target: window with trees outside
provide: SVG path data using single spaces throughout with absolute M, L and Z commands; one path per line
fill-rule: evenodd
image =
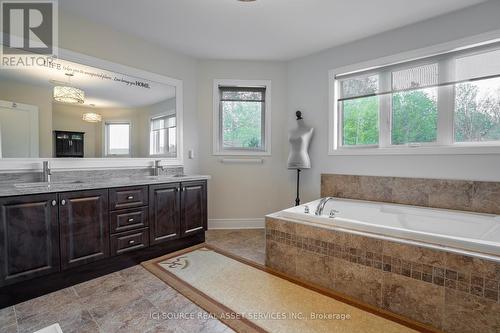
M 267 116 L 269 104 L 267 100 L 269 95 L 270 83 L 256 84 L 258 82 L 247 82 L 249 85 L 241 85 L 242 81 L 239 85 L 233 85 L 217 84 L 215 88 L 217 89 L 214 106 L 215 125 L 216 129 L 214 132 L 217 136 L 214 141 L 215 154 L 236 155 L 264 155 L 269 153 L 268 146 L 269 136 L 269 120 Z
M 335 144 L 333 149 L 356 148 L 455 147 L 500 146 L 500 44 L 490 44 L 397 64 L 363 71 L 352 72 L 348 74 L 335 74 L 334 79 Z

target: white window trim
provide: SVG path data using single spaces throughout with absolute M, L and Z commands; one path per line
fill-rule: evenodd
M 103 141 L 102 139 L 103 145 L 103 154 L 105 158 L 124 158 L 132 156 L 132 129 L 133 125 L 131 120 L 127 119 L 114 119 L 112 120 L 103 120 L 102 124 L 103 132 Z M 129 154 L 108 154 L 108 134 L 106 128 L 108 124 L 129 124 Z
M 338 114 L 336 99 L 339 93 L 336 75 L 354 72 L 363 69 L 375 68 L 397 63 L 404 62 L 461 49 L 475 45 L 500 41 L 500 29 L 490 32 L 457 40 L 376 59 L 333 69 L 328 72 L 329 116 L 328 155 L 432 155 L 441 154 L 445 155 L 478 154 L 500 154 L 500 142 L 458 143 L 451 144 L 438 136 L 438 143 L 430 144 L 424 144 L 417 146 L 387 146 L 387 142 L 381 142 L 381 136 L 378 141 L 385 146 L 346 147 L 339 144 L 341 124 Z M 450 117 L 449 111 L 442 115 L 438 115 L 438 128 L 443 125 L 446 138 L 450 136 L 448 132 L 453 131 L 443 117 Z M 390 120 L 386 116 L 380 124 L 379 132 L 390 127 Z
M 149 130 L 148 135 L 149 133 L 148 140 L 148 157 L 159 158 L 163 157 L 170 158 L 172 157 L 168 154 L 152 154 L 150 153 L 151 149 L 151 139 L 150 141 L 151 135 L 151 121 L 154 119 L 162 117 L 176 117 L 175 111 L 174 109 L 174 113 L 167 112 L 161 113 L 156 114 L 149 117 Z M 177 129 L 177 117 L 176 120 L 176 137 L 178 140 Z
M 271 156 L 271 80 L 245 80 L 223 79 L 214 79 L 213 84 L 213 124 L 212 128 L 213 144 L 213 155 L 220 156 Z M 247 87 L 266 87 L 265 100 L 265 108 L 264 112 L 265 120 L 265 132 L 264 149 L 257 151 L 231 149 L 233 150 L 226 150 L 222 149 L 219 135 L 220 125 L 219 121 L 220 117 L 220 102 L 219 87 L 222 86 Z

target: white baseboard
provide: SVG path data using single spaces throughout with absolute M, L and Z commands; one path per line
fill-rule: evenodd
M 265 227 L 265 218 L 239 218 L 234 219 L 208 219 L 208 229 L 260 229 Z

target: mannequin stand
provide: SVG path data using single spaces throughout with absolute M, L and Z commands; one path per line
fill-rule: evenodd
M 299 206 L 300 204 L 299 190 L 300 184 L 300 175 L 301 169 L 297 169 L 297 178 L 296 193 L 295 206 Z

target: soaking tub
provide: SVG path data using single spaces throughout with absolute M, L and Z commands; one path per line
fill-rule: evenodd
M 318 225 L 357 231 L 370 234 L 374 236 L 395 238 L 421 242 L 436 246 L 476 252 L 488 255 L 500 256 L 500 216 L 496 215 L 404 205 L 356 200 L 333 198 L 327 202 L 321 216 L 316 216 L 315 211 L 320 200 L 314 201 L 284 210 L 277 214 L 281 217 Z M 332 210 L 338 211 L 333 218 L 329 216 Z M 307 207 L 310 213 L 305 213 Z

